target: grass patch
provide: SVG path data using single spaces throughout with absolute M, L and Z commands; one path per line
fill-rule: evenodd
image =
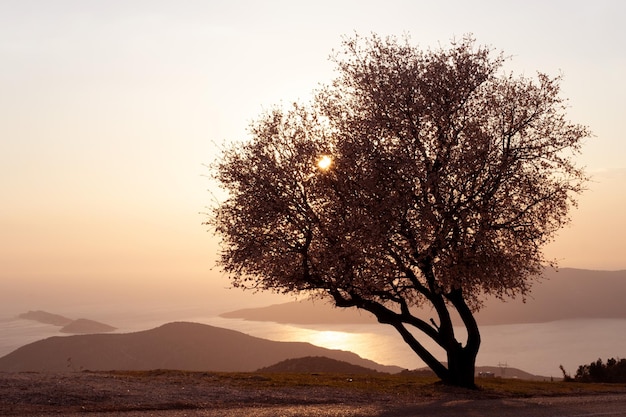
M 626 384 L 581 383 L 557 381 L 558 382 L 540 381 L 532 381 L 516 379 L 509 379 L 494 378 L 490 379 L 482 379 L 478 381 L 478 385 L 483 391 L 490 392 L 506 397 L 523 397 L 546 396 L 587 395 L 617 393 L 626 393 Z
M 537 381 L 497 378 L 476 379 L 478 390 L 470 390 L 442 385 L 436 377 L 405 374 L 367 374 L 305 373 L 269 373 L 195 372 L 160 370 L 152 371 L 118 371 L 105 373 L 121 377 L 144 379 L 147 378 L 175 380 L 204 380 L 237 388 L 251 388 L 259 390 L 278 388 L 329 388 L 346 391 L 405 397 L 437 397 L 452 393 L 461 397 L 472 398 L 490 398 L 587 395 L 618 393 L 626 393 L 626 384 L 615 384 Z

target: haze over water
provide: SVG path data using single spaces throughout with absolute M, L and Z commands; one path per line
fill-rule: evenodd
M 220 194 L 207 179 L 208 167 L 219 151 L 219 143 L 245 139 L 248 123 L 271 105 L 309 99 L 311 90 L 332 78 L 332 65 L 327 59 L 344 34 L 377 32 L 381 35 L 409 33 L 413 41 L 424 47 L 433 47 L 472 32 L 480 44 L 488 44 L 512 57 L 506 69 L 532 76 L 536 70 L 564 75 L 562 96 L 569 98 L 569 119 L 589 126 L 594 133 L 579 158 L 593 178 L 572 217 L 572 223 L 546 251 L 563 266 L 607 270 L 626 269 L 624 250 L 626 191 L 626 141 L 623 135 L 623 99 L 626 95 L 626 58 L 625 3 L 618 1 L 543 1 L 509 2 L 475 1 L 429 2 L 321 1 L 309 3 L 281 1 L 179 2 L 137 0 L 125 2 L 23 0 L 0 2 L 0 192 L 0 313 L 9 318 L 26 311 L 39 309 L 74 317 L 123 320 L 143 325 L 193 317 L 212 318 L 219 312 L 288 301 L 292 298 L 227 290 L 228 281 L 214 266 L 218 243 L 202 224 L 206 210 Z M 543 340 L 572 324 L 556 322 L 531 328 L 528 340 Z M 276 326 L 268 331 L 315 338 L 320 335 Z M 518 332 L 513 328 L 492 330 L 512 341 Z M 604 342 L 602 337 L 582 337 L 570 343 Z M 330 333 L 328 343 L 344 346 L 339 333 L 333 343 Z M 251 333 L 266 326 L 249 322 Z M 494 359 L 516 365 L 514 361 L 494 354 Z M 590 333 L 594 326 L 577 323 Z M 530 341 L 523 351 L 534 351 Z M 610 339 L 605 346 L 622 342 Z

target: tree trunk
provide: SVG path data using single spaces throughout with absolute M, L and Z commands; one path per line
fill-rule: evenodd
M 404 326 L 400 319 L 384 321 L 386 323 L 391 324 L 402 336 L 404 340 L 412 349 L 431 369 L 441 379 L 443 383 L 448 385 L 472 389 L 476 389 L 475 380 L 475 363 L 480 344 L 480 334 L 477 326 L 467 326 L 468 323 L 476 323 L 472 319 L 466 323 L 466 327 L 468 334 L 468 342 L 465 347 L 455 339 L 452 331 L 447 336 L 447 342 L 442 344 L 447 354 L 447 367 L 438 360 L 420 344 L 408 330 Z
M 412 316 L 406 311 L 398 313 L 377 302 L 360 298 L 356 294 L 348 301 L 338 293 L 333 294 L 336 306 L 343 307 L 357 306 L 373 314 L 380 323 L 393 326 L 399 333 L 408 345 L 445 384 L 472 389 L 476 388 L 475 381 L 475 362 L 480 345 L 480 333 L 476 322 L 471 311 L 465 302 L 461 290 L 456 290 L 446 294 L 446 298 L 452 303 L 459 313 L 466 328 L 468 337 L 465 347 L 456 340 L 449 312 L 443 298 L 430 300 L 435 306 L 440 319 L 440 325 L 432 327 L 424 321 Z M 444 348 L 447 354 L 447 367 L 425 348 L 404 325 L 409 324 L 420 330 Z
M 477 353 L 469 349 L 458 344 L 458 346 L 447 351 L 448 365 L 448 369 L 447 376 L 441 379 L 443 383 L 450 385 L 473 389 L 476 388 L 475 381 L 475 362 Z
M 443 381 L 452 385 L 470 388 L 475 388 L 475 363 L 481 342 L 481 338 L 479 329 L 473 314 L 464 299 L 461 289 L 451 291 L 445 297 L 454 305 L 462 320 L 467 332 L 467 342 L 464 347 L 455 340 L 446 349 L 448 360 L 448 368 L 450 377 L 450 381 Z

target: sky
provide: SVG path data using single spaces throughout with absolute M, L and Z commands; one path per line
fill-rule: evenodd
M 588 139 L 578 160 L 593 178 L 569 225 L 545 251 L 564 267 L 611 270 L 626 269 L 624 250 L 626 191 L 626 143 L 623 130 L 626 62 L 626 3 L 620 0 L 574 1 L 527 0 L 521 1 L 368 1 L 332 0 L 302 1 L 0 0 L 0 303 L 15 309 L 43 309 L 61 305 L 133 303 L 232 303 L 253 298 L 260 305 L 274 297 L 228 290 L 228 279 L 214 266 L 219 242 L 203 223 L 216 195 L 206 166 L 218 157 L 221 145 L 247 138 L 248 124 L 273 105 L 310 100 L 312 90 L 333 78 L 333 66 L 328 58 L 347 34 L 409 35 L 415 45 L 432 48 L 468 34 L 511 57 L 506 69 L 531 76 L 538 70 L 553 75 L 563 74 L 562 95 L 569 99 L 568 119 L 589 126 L 595 135 Z

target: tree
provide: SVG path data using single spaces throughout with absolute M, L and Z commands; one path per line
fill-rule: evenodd
M 600 359 L 587 365 L 580 365 L 574 378 L 570 378 L 568 381 L 605 383 L 622 383 L 626 382 L 626 359 L 620 359 L 610 358 L 605 365 Z
M 474 387 L 475 360 L 482 340 L 474 315 L 486 297 L 525 297 L 547 262 L 541 249 L 568 220 L 568 211 L 585 184 L 585 173 L 572 162 L 589 130 L 565 120 L 565 101 L 559 97 L 559 79 L 540 73 L 534 79 L 502 72 L 504 57 L 468 38 L 436 50 L 420 50 L 408 41 L 374 36 L 365 39 L 358 37 L 344 39 L 342 50 L 333 57 L 339 76 L 330 84 L 319 88 L 309 105 L 296 104 L 285 110 L 277 108 L 262 115 L 250 128 L 251 139 L 226 149 L 212 172 L 227 194 L 208 221 L 222 240 L 220 264 L 236 286 L 291 293 L 307 292 L 332 300 L 337 307 L 354 307 L 369 311 L 382 323 L 392 325 L 417 355 L 447 384 Z M 446 361 L 440 360 L 419 341 L 424 334 L 445 351 Z M 460 341 L 452 322 L 456 314 L 468 333 Z M 427 315 L 422 315 L 424 305 L 431 308 Z

